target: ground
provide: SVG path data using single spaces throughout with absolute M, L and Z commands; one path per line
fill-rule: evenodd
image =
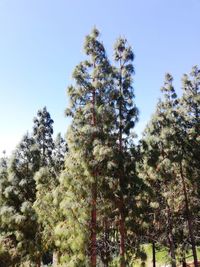
M 160 248 L 160 250 L 157 250 L 156 253 L 156 267 L 166 267 L 170 266 L 169 263 L 169 258 L 167 250 L 164 248 Z M 152 250 L 151 245 L 147 244 L 145 245 L 144 246 L 144 251 L 146 252 L 147 256 L 147 260 L 146 262 L 142 264 L 142 262 L 138 260 L 134 265 L 134 267 L 148 267 L 152 266 Z M 193 260 L 192 256 L 192 252 L 190 250 L 187 254 L 187 259 L 188 267 L 193 267 L 192 260 Z M 198 255 L 198 259 L 200 260 L 200 247 L 198 247 L 197 251 Z

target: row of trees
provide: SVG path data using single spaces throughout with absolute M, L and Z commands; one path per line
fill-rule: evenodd
M 5 266 L 21 266 L 27 262 L 31 266 L 40 266 L 42 260 L 48 262 L 53 258 L 54 266 L 84 267 L 107 266 L 131 266 L 137 257 L 145 261 L 144 244 L 151 243 L 153 250 L 153 266 L 156 267 L 155 251 L 158 246 L 168 248 L 172 266 L 176 267 L 179 260 L 186 267 L 186 253 L 191 247 L 195 266 L 198 266 L 196 247 L 198 243 L 200 191 L 199 183 L 200 161 L 200 70 L 194 66 L 191 75 L 183 76 L 183 93 L 181 97 L 177 97 L 173 84 L 173 77 L 168 73 L 162 90 L 163 96 L 159 101 L 156 111 L 146 128 L 143 137 L 136 145 L 134 141 L 134 126 L 138 119 L 138 110 L 135 104 L 133 85 L 134 65 L 133 67 L 134 54 L 126 39 L 120 38 L 115 42 L 113 63 L 108 58 L 103 44 L 99 39 L 99 31 L 95 29 L 86 37 L 84 48 L 87 58 L 76 67 L 73 73 L 74 84 L 68 87 L 70 105 L 66 110 L 66 115 L 73 117 L 67 133 L 66 142 L 59 134 L 56 140 L 52 139 L 53 129 L 53 122 L 46 108 L 39 111 L 34 121 L 33 133 L 24 137 L 11 158 L 2 158 L 0 169 L 0 231 L 1 241 L 0 262 Z
M 67 148 L 65 141 L 59 133 L 54 141 L 52 137 L 53 131 L 53 122 L 46 107 L 38 111 L 37 116 L 34 120 L 33 132 L 24 136 L 11 157 L 9 159 L 4 156 L 1 160 L 0 165 L 0 231 L 1 250 L 0 257 L 0 266 L 19 266 L 19 264 L 27 261 L 34 262 L 40 267 L 41 258 L 52 244 L 52 236 L 47 236 L 50 232 L 50 227 L 52 227 L 53 213 L 56 209 L 51 202 L 53 197 L 52 192 L 58 184 L 58 178 L 64 166 L 64 158 Z
M 152 226 L 151 233 L 152 242 L 157 242 L 162 243 L 169 247 L 172 267 L 176 266 L 176 251 L 180 251 L 179 256 L 186 267 L 186 253 L 191 247 L 194 260 L 194 267 L 198 266 L 196 248 L 196 244 L 199 240 L 199 202 L 200 148 L 200 71 L 197 67 L 193 67 L 191 74 L 183 76 L 182 83 L 183 94 L 179 99 L 173 86 L 173 77 L 169 74 L 166 75 L 164 85 L 162 89 L 163 95 L 163 99 L 159 101 L 156 111 L 150 122 L 146 128 L 144 136 L 141 142 L 141 152 L 140 173 L 145 180 L 154 191 L 155 201 L 155 205 L 152 214 Z

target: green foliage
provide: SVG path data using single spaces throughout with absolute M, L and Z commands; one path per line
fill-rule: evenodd
M 195 254 L 194 226 L 196 222 L 192 218 L 191 210 L 195 210 L 199 204 L 197 189 L 198 180 L 196 175 L 199 169 L 196 164 L 196 156 L 199 155 L 192 151 L 199 151 L 196 139 L 194 138 L 198 136 L 197 129 L 199 124 L 199 120 L 197 104 L 192 104 L 198 99 L 199 89 L 199 72 L 195 66 L 192 73 L 195 78 L 190 81 L 188 76 L 184 74 L 183 85 L 183 95 L 179 100 L 172 85 L 173 77 L 167 73 L 164 86 L 162 89 L 163 95 L 163 99 L 159 101 L 156 112 L 146 129 L 142 144 L 141 174 L 144 178 L 154 190 L 155 194 L 154 201 L 160 204 L 154 206 L 150 214 L 153 214 L 152 221 L 152 227 L 155 233 L 149 237 L 155 239 L 160 243 L 169 247 L 171 256 L 175 261 L 175 249 L 183 251 L 182 257 L 187 252 L 187 247 L 192 245 L 193 254 Z M 190 131 L 196 134 L 190 140 Z M 196 145 L 192 142 L 195 140 Z
M 39 151 L 34 146 L 34 141 L 27 133 L 23 138 L 9 162 L 6 175 L 4 166 L 4 180 L 3 187 L 1 187 L 1 210 L 0 214 L 1 218 L 1 230 L 2 228 L 1 238 L 4 245 L 4 250 L 11 255 L 10 256 L 13 262 L 20 260 L 22 261 L 33 260 L 37 257 L 39 247 L 38 246 L 37 231 L 38 227 L 36 214 L 32 206 L 36 196 L 34 176 L 34 172 L 38 169 L 39 163 Z
M 101 197 L 101 204 L 99 199 L 103 192 L 102 188 L 104 183 L 106 167 L 110 160 L 112 161 L 113 154 L 111 146 L 114 144 L 109 134 L 112 127 L 111 121 L 113 120 L 113 108 L 110 102 L 110 97 L 111 83 L 110 79 L 111 73 L 111 67 L 106 56 L 105 50 L 102 43 L 98 39 L 99 33 L 95 28 L 90 35 L 86 37 L 84 48 L 88 58 L 76 67 L 73 74 L 75 85 L 68 88 L 68 92 L 70 99 L 70 107 L 66 113 L 72 116 L 73 119 L 67 135 L 67 141 L 69 148 L 69 153 L 65 161 L 65 170 L 61 178 L 61 189 L 63 193 L 63 199 L 61 203 L 61 208 L 66 219 L 66 222 L 60 223 L 57 228 L 57 232 L 64 228 L 65 241 L 61 243 L 61 247 L 63 243 L 70 258 L 66 260 L 70 266 L 86 266 L 89 260 L 91 243 L 89 237 L 91 234 L 91 213 L 94 208 L 100 213 L 103 208 L 104 199 Z M 101 221 L 99 221 L 97 226 L 101 226 Z M 96 202 L 96 207 L 91 203 Z M 62 241 L 62 234 L 60 238 Z
M 40 167 L 42 167 L 46 165 L 51 163 L 52 149 L 53 151 L 54 145 L 52 136 L 53 134 L 53 125 L 54 121 L 51 118 L 50 114 L 47 110 L 45 106 L 44 108 L 38 111 L 37 115 L 38 116 L 34 118 L 33 135 L 33 136 L 39 149 L 40 149 L 41 155 Z
M 100 34 L 96 27 L 85 39 L 84 48 L 86 59 L 76 66 L 73 73 L 74 84 L 68 87 L 69 105 L 65 114 L 73 119 L 67 132 L 67 144 L 60 134 L 53 140 L 53 121 L 46 107 L 38 111 L 37 115 L 34 119 L 33 134 L 24 136 L 11 157 L 4 156 L 0 161 L 0 266 L 40 266 L 43 256 L 55 257 L 53 265 L 73 267 L 118 266 L 150 266 L 152 262 L 152 244 L 155 245 L 157 266 L 169 262 L 174 267 L 192 254 L 195 262 L 196 245 L 199 245 L 200 189 L 200 69 L 194 65 L 190 74 L 184 74 L 182 80 L 182 94 L 179 98 L 173 86 L 173 77 L 166 73 L 164 84 L 161 89 L 162 95 L 138 145 L 134 143 L 134 127 L 138 119 L 138 110 L 136 106 L 133 86 L 134 64 L 134 53 L 125 38 L 119 38 L 114 45 L 114 61 L 109 61 L 103 43 L 99 40 Z

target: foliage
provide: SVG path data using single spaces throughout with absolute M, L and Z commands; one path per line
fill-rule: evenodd
M 164 84 L 161 89 L 162 95 L 157 104 L 156 109 L 145 129 L 143 136 L 136 145 L 134 129 L 139 113 L 136 105 L 133 85 L 134 69 L 134 52 L 125 38 L 118 38 L 114 46 L 114 61 L 109 60 L 98 30 L 94 28 L 90 34 L 86 36 L 84 45 L 85 59 L 76 66 L 73 73 L 74 82 L 67 90 L 70 102 L 65 114 L 72 119 L 65 140 L 59 133 L 54 140 L 53 133 L 53 120 L 46 107 L 38 111 L 37 115 L 34 119 L 33 132 L 24 136 L 10 157 L 3 156 L 0 161 L 0 266 L 27 266 L 40 267 L 45 258 L 50 258 L 49 263 L 56 266 L 82 267 L 109 266 L 150 266 L 153 259 L 153 266 L 168 262 L 174 267 L 179 263 L 186 267 L 187 257 L 192 255 L 195 267 L 199 256 L 200 205 L 200 69 L 194 65 L 190 74 L 184 74 L 182 80 L 182 94 L 178 96 L 173 85 L 173 78 L 171 74 L 166 74 Z

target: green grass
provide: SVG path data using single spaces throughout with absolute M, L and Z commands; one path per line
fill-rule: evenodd
M 193 260 L 192 253 L 192 251 L 188 251 L 190 252 L 186 254 L 188 255 L 185 257 L 187 257 L 187 261 L 190 262 L 194 261 Z M 197 255 L 199 262 L 200 260 L 200 247 L 198 247 L 197 250 Z
M 143 245 L 144 252 L 147 254 L 147 259 L 142 266 L 142 262 L 139 260 L 132 266 L 136 267 L 140 267 L 143 266 L 148 267 L 152 266 L 152 248 L 151 244 L 147 244 Z M 156 254 L 156 259 L 157 267 L 159 267 L 170 262 L 169 261 L 167 250 L 164 248 L 162 248 L 158 251 L 157 249 Z
M 167 249 L 163 247 L 158 250 L 157 248 L 156 253 L 156 266 L 159 267 L 163 266 L 163 265 L 171 263 L 170 262 L 170 260 Z M 151 267 L 152 265 L 152 248 L 151 244 L 146 244 L 142 246 L 144 250 L 147 255 L 147 259 L 142 266 L 142 262 L 139 260 L 132 265 L 135 267 Z M 187 254 L 186 256 L 187 260 L 187 262 L 192 262 L 193 260 L 192 253 L 191 249 Z M 197 250 L 197 254 L 199 261 L 200 259 L 200 247 L 198 247 Z

